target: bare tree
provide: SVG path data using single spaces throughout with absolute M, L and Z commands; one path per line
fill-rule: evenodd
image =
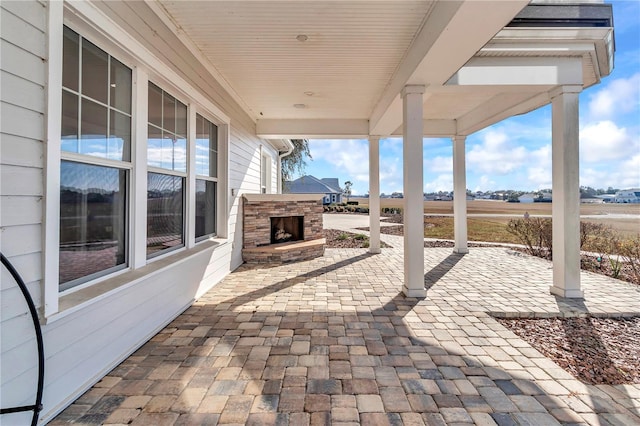
M 291 181 L 293 177 L 296 173 L 302 174 L 306 166 L 306 159 L 312 160 L 312 157 L 309 148 L 307 139 L 290 139 L 294 147 L 293 151 L 288 155 L 282 159 L 281 166 L 281 175 L 283 186 L 289 181 Z
M 351 186 L 352 188 L 352 182 L 350 181 L 346 181 L 344 184 L 343 195 L 347 197 L 347 202 L 349 202 L 350 197 L 352 193 Z

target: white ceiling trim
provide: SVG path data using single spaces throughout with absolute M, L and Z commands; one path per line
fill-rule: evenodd
M 242 98 L 216 68 L 182 29 L 173 19 L 164 7 L 156 0 L 143 0 L 149 7 L 163 22 L 193 55 L 204 65 L 208 72 L 227 92 L 249 117 L 255 121 L 256 115 Z

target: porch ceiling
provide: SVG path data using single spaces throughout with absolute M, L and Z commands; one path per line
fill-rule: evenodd
M 512 115 L 529 111 L 549 102 L 548 91 L 558 84 L 592 85 L 609 72 L 599 70 L 598 60 L 607 55 L 607 41 L 611 28 L 559 30 L 506 27 L 529 1 L 435 1 L 431 0 L 329 1 L 292 0 L 282 1 L 186 1 L 146 0 L 150 7 L 196 56 L 200 58 L 225 85 L 235 99 L 257 123 L 257 133 L 264 138 L 321 137 L 358 137 L 398 134 L 402 121 L 401 88 L 408 84 L 426 85 L 424 114 L 426 135 L 447 136 L 470 133 Z M 579 64 L 577 80 L 568 81 L 553 77 L 531 84 L 509 76 L 522 74 L 518 67 L 512 68 L 509 59 L 530 60 L 536 67 L 540 58 L 562 58 Z M 477 64 L 498 66 L 507 82 L 478 79 Z

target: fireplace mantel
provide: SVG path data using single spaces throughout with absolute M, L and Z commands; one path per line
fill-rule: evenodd
M 243 198 L 247 201 L 251 203 L 258 202 L 289 202 L 312 201 L 319 201 L 324 198 L 324 194 L 243 194 Z

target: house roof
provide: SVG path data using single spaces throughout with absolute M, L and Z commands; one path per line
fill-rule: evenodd
M 343 192 L 339 187 L 337 178 L 329 178 L 320 180 L 313 176 L 309 175 L 305 175 L 293 181 L 286 182 L 283 189 L 283 192 L 290 193 L 308 193 L 312 194 L 316 193 L 329 194 L 339 194 Z
M 322 177 L 321 182 L 328 186 L 341 193 L 342 191 L 339 184 L 339 179 L 337 178 L 323 178 Z
M 128 2 L 127 7 L 147 22 L 154 13 L 224 87 L 241 108 L 255 121 L 257 134 L 266 139 L 297 138 L 342 138 L 398 135 L 402 133 L 402 89 L 408 85 L 424 86 L 424 135 L 437 137 L 469 134 L 516 114 L 524 113 L 549 103 L 551 90 L 562 85 L 591 86 L 610 73 L 613 65 L 613 28 L 610 5 L 529 4 L 529 0 L 500 1 L 364 0 L 215 1 L 211 2 L 158 0 Z

